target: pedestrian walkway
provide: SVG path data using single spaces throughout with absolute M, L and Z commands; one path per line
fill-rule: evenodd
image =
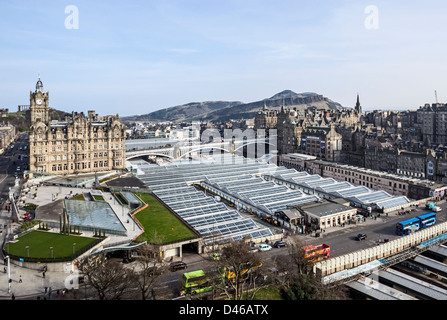
M 7 266 L 3 265 L 0 270 L 0 299 L 11 299 L 12 295 L 14 295 L 16 299 L 26 299 L 37 298 L 36 295 L 41 296 L 42 300 L 45 295 L 45 287 L 47 290 L 46 299 L 57 299 L 57 290 L 59 290 L 60 294 L 59 298 L 61 298 L 62 290 L 70 289 L 70 281 L 73 277 L 73 275 L 69 273 L 59 272 L 47 272 L 44 279 L 42 272 L 10 264 L 10 268 L 9 273 L 11 281 L 8 287 L 8 275 Z M 49 293 L 50 287 L 53 294 L 50 297 Z M 20 283 L 20 277 L 22 280 Z
M 11 299 L 12 295 L 17 299 L 37 299 L 37 295 L 43 298 L 50 299 L 57 299 L 57 290 L 66 290 L 77 284 L 76 274 L 73 274 L 68 271 L 64 272 L 47 271 L 44 278 L 41 271 L 26 268 L 10 263 L 10 268 L 9 273 L 11 280 L 8 287 L 8 271 L 5 265 L 0 267 L 0 299 Z M 140 227 L 129 215 L 130 209 L 126 206 L 122 206 L 114 197 L 111 193 L 103 192 L 104 199 L 111 207 L 127 231 L 127 236 L 108 235 L 107 245 L 111 245 L 114 243 L 122 243 L 126 241 L 130 241 L 138 236 L 142 231 Z M 40 205 L 51 203 L 56 199 L 63 199 L 66 197 L 70 197 L 78 193 L 88 192 L 89 188 L 74 188 L 58 186 L 40 186 L 37 191 L 37 197 L 34 197 L 35 185 L 23 199 L 26 203 L 31 202 Z M 2 209 L 1 214 L 1 221 L 8 222 L 10 214 L 6 211 Z M 14 234 L 21 224 L 17 223 L 12 223 L 8 228 Z M 95 233 L 87 231 L 83 231 L 83 236 L 91 237 Z M 53 228 L 52 232 L 59 232 L 57 228 Z M 45 294 L 45 288 L 47 288 L 47 292 Z M 50 298 L 50 288 L 52 293 Z M 23 280 L 19 283 L 20 278 Z

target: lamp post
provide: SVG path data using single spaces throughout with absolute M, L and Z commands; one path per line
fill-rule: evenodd
M 11 284 L 10 269 L 10 260 L 9 256 L 10 255 L 6 256 L 7 261 L 8 277 L 8 293 L 11 293 Z
M 53 258 L 53 247 L 50 247 L 51 255 L 52 260 Z
M 75 247 L 76 243 L 73 243 L 73 255 L 75 255 Z
M 29 259 L 29 246 L 24 247 L 27 249 L 27 256 Z

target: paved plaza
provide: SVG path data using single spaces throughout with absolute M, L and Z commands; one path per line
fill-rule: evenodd
M 25 268 L 10 263 L 10 268 L 9 272 L 11 277 L 10 288 L 8 291 L 8 273 L 5 265 L 0 261 L 0 299 L 10 299 L 13 293 L 16 299 L 37 299 L 36 294 L 47 299 L 50 299 L 49 291 L 51 287 L 51 299 L 58 299 L 57 290 L 59 290 L 59 298 L 62 299 L 62 290 L 71 288 L 76 283 L 76 272 L 72 273 L 70 268 L 64 272 L 47 271 L 43 279 L 42 271 Z M 25 203 L 34 203 L 40 206 L 47 205 L 77 194 L 89 192 L 89 188 L 82 188 L 58 186 L 39 186 L 37 189 L 37 197 L 34 197 L 36 187 L 32 186 L 27 194 L 22 198 Z M 107 244 L 117 243 L 136 238 L 142 231 L 138 224 L 133 221 L 129 216 L 129 207 L 120 205 L 111 193 L 103 192 L 104 199 L 111 207 L 122 224 L 126 228 L 127 236 L 108 235 L 109 239 Z M 3 207 L 0 211 L 0 222 L 2 226 L 9 223 L 10 214 Z M 3 238 L 7 231 L 14 232 L 20 227 L 20 223 L 12 223 L 2 233 Z M 93 232 L 84 231 L 82 236 L 93 237 Z M 52 228 L 53 232 L 59 232 L 58 228 Z M 26 211 L 20 210 L 20 215 L 23 215 Z M 45 288 L 47 288 L 47 292 L 45 296 Z

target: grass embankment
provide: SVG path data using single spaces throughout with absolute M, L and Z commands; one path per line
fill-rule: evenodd
M 146 204 L 149 204 L 145 209 L 141 210 L 135 214 L 135 218 L 140 222 L 144 230 L 144 232 L 135 240 L 141 242 L 146 241 L 149 243 L 157 242 L 156 236 L 162 243 L 166 243 L 178 241 L 195 238 L 197 236 L 166 208 L 163 204 L 158 201 L 153 195 L 144 193 L 139 193 L 135 194 Z

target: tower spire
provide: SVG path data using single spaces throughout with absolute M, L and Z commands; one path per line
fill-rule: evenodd
M 362 110 L 359 99 L 359 95 L 357 92 L 357 99 L 355 107 L 355 111 L 358 113 L 362 113 Z
M 43 91 L 43 85 L 40 79 L 40 72 L 38 75 L 38 80 L 36 84 L 36 91 L 44 92 Z

